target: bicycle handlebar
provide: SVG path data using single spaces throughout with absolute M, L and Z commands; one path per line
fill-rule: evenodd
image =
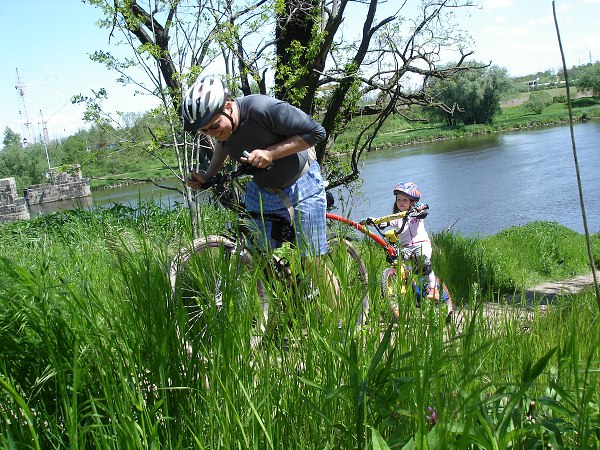
M 221 173 L 221 172 L 207 180 L 201 187 L 200 190 L 205 190 L 210 188 L 214 186 L 221 185 L 227 182 L 240 177 L 248 175 L 253 175 L 257 173 L 269 169 L 267 168 L 263 169 L 255 167 L 249 164 L 244 163 L 240 163 L 240 166 L 235 171 L 228 173 Z
M 377 225 L 395 220 L 404 218 L 408 216 L 410 218 L 425 218 L 427 215 L 428 205 L 424 204 L 418 209 L 413 209 L 406 211 L 401 211 L 390 215 L 379 217 L 369 217 L 364 219 L 359 222 L 362 224 L 368 224 Z

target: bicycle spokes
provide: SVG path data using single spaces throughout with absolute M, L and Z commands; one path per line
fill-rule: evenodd
M 175 294 L 180 299 L 185 312 L 185 318 L 180 326 L 180 333 L 188 346 L 195 349 L 208 347 L 217 336 L 224 335 L 226 329 L 232 326 L 248 326 L 254 329 L 252 335 L 260 334 L 268 309 L 268 302 L 263 302 L 263 288 L 259 278 L 253 269 L 249 258 L 237 252 L 234 245 L 225 240 L 216 238 L 212 240 L 200 240 L 193 250 L 184 255 L 179 263 L 175 286 Z

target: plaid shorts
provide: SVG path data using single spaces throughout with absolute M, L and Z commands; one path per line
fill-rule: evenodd
M 312 161 L 307 172 L 289 187 L 282 189 L 283 193 L 288 196 L 294 208 L 294 225 L 298 247 L 304 256 L 316 256 L 327 253 L 326 230 L 326 197 L 320 167 L 317 161 Z M 264 188 L 251 181 L 246 188 L 245 206 L 249 212 L 261 212 L 280 216 L 290 220 L 290 215 L 283 201 L 278 193 Z M 278 248 L 282 243 L 271 239 L 272 222 L 266 221 L 254 220 L 261 236 L 265 237 L 266 244 L 270 248 Z

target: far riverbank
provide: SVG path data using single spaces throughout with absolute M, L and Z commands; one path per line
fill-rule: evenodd
M 391 117 L 374 140 L 369 151 L 375 151 L 380 149 L 405 146 L 471 136 L 479 136 L 502 132 L 512 132 L 550 126 L 569 124 L 569 112 L 566 103 L 554 103 L 546 107 L 541 114 L 535 114 L 528 111 L 522 103 L 517 105 L 503 107 L 498 115 L 491 124 L 464 125 L 452 127 L 439 123 L 432 123 L 420 121 L 419 111 L 414 112 L 409 120 L 399 116 Z M 572 100 L 572 113 L 574 123 L 600 119 L 600 97 L 580 97 Z M 350 152 L 360 131 L 369 121 L 370 117 L 362 117 L 356 119 L 338 139 L 332 148 L 333 153 L 341 154 Z
M 512 132 L 568 124 L 569 116 L 566 103 L 555 103 L 545 108 L 541 114 L 532 114 L 521 104 L 503 107 L 500 113 L 490 125 L 467 125 L 452 127 L 439 123 L 423 122 L 423 112 L 417 107 L 414 112 L 409 112 L 414 120 L 408 120 L 398 115 L 390 117 L 371 145 L 370 151 L 442 141 L 470 136 L 482 136 L 505 132 Z M 151 170 L 99 177 L 90 177 L 92 191 L 145 183 L 160 183 L 165 180 L 173 180 L 173 171 L 158 161 L 156 167 Z M 329 151 L 329 155 L 351 154 L 356 139 L 362 127 L 368 123 L 370 117 L 358 117 L 350 124 Z M 600 98 L 592 97 L 580 97 L 572 101 L 573 121 L 577 123 L 600 119 Z

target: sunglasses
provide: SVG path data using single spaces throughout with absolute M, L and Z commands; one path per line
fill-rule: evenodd
M 221 120 L 221 116 L 227 116 L 228 118 L 228 115 L 222 111 L 219 114 L 219 120 L 210 126 L 205 128 L 200 128 L 199 131 L 205 134 L 206 134 L 210 131 L 212 131 L 216 130 L 222 126 L 220 124 Z
M 216 129 L 220 128 L 220 117 L 219 120 L 210 126 L 206 128 L 200 128 L 199 131 L 205 134 L 211 131 L 218 130 Z

